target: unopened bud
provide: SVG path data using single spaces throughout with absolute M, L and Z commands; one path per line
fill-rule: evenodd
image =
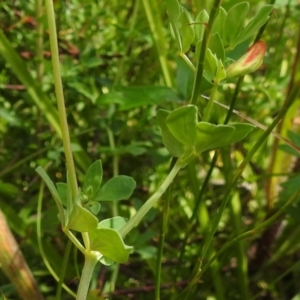
M 258 41 L 250 47 L 244 55 L 236 61 L 228 66 L 226 70 L 226 78 L 228 79 L 239 76 L 242 76 L 255 71 L 261 66 L 266 50 L 266 43 L 263 41 Z

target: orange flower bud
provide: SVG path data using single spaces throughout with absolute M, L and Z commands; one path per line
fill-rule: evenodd
M 258 41 L 250 47 L 244 55 L 236 61 L 228 66 L 226 70 L 226 78 L 228 79 L 239 76 L 242 76 L 255 71 L 261 66 L 266 50 L 266 43 L 263 41 Z

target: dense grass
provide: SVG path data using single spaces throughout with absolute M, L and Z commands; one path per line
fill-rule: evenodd
M 137 187 L 128 199 L 117 202 L 103 202 L 97 217 L 100 221 L 117 215 L 130 219 L 159 187 L 175 162 L 162 142 L 161 132 L 156 119 L 158 108 L 172 111 L 193 102 L 199 109 L 199 120 L 206 114 L 205 121 L 215 124 L 234 124 L 243 122 L 255 125 L 253 131 L 242 140 L 228 146 L 203 152 L 181 169 L 165 193 L 138 225 L 124 239 L 126 244 L 134 247 L 127 263 L 107 266 L 98 263 L 92 276 L 88 299 L 271 299 L 278 300 L 299 298 L 299 181 L 299 119 L 300 57 L 299 3 L 295 1 L 276 1 L 267 23 L 234 49 L 225 49 L 225 57 L 237 60 L 257 38 L 266 42 L 267 48 L 263 64 L 253 73 L 228 80 L 216 88 L 211 99 L 216 101 L 208 115 L 205 108 L 212 90 L 212 83 L 204 83 L 203 75 L 194 81 L 195 74 L 200 74 L 200 46 L 195 53 L 191 49 L 181 52 L 176 41 L 176 30 L 172 29 L 166 3 L 155 0 L 131 1 L 73 1 L 54 1 L 65 103 L 78 183 L 82 186 L 84 175 L 92 162 L 101 159 L 103 167 L 103 182 L 117 175 L 133 176 Z M 47 299 L 73 299 L 63 286 L 61 296 L 53 273 L 60 277 L 68 288 L 76 293 L 84 261 L 82 254 L 70 244 L 61 229 L 54 200 L 34 169 L 42 165 L 54 182 L 66 182 L 66 164 L 57 109 L 47 21 L 43 2 L 37 1 L 2 1 L 0 5 L 1 28 L 0 37 L 0 144 L 0 208 L 3 214 L 0 218 L 0 265 L 0 289 L 3 299 L 28 299 L 18 296 L 18 277 L 9 271 L 8 262 L 16 258 L 15 250 L 18 244 L 41 293 Z M 210 15 L 220 4 L 216 1 L 180 1 L 194 19 L 204 7 Z M 188 37 L 191 28 L 204 27 L 209 37 L 212 24 L 184 21 L 186 31 L 181 29 L 182 40 Z M 249 0 L 250 7 L 245 24 L 253 17 L 266 2 Z M 228 11 L 240 1 L 231 0 L 220 3 Z M 63 263 L 67 265 L 65 275 L 60 276 Z M 32 282 L 28 274 L 20 282 Z M 1 223 L 5 218 L 12 232 Z

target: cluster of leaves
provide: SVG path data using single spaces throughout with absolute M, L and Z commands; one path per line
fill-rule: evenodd
M 198 110 L 196 106 L 192 105 L 189 105 L 178 108 L 171 112 L 160 109 L 157 113 L 157 120 L 162 132 L 162 136 L 164 144 L 173 157 L 179 157 L 183 164 L 187 164 L 188 163 L 205 151 L 230 145 L 241 140 L 246 137 L 253 128 L 253 126 L 249 124 L 219 125 L 215 125 L 207 122 L 198 122 Z
M 100 261 L 104 264 L 108 265 L 114 262 L 122 263 L 126 262 L 131 251 L 132 247 L 125 245 L 121 236 L 118 232 L 127 222 L 124 218 L 117 216 L 99 222 L 96 216 L 100 210 L 101 206 L 99 202 L 104 201 L 117 201 L 128 198 L 132 193 L 135 188 L 135 182 L 131 177 L 125 176 L 117 176 L 109 180 L 101 187 L 102 177 L 103 173 L 101 160 L 98 160 L 89 167 L 83 181 L 83 188 L 75 200 L 72 194 L 70 184 L 66 183 L 57 183 L 56 188 L 48 176 L 42 168 L 38 167 L 37 171 L 45 181 L 57 205 L 62 228 L 66 230 L 74 230 L 78 232 L 86 232 L 90 240 L 90 250 L 99 252 L 101 255 Z
M 255 15 L 249 21 L 246 26 L 244 23 L 250 7 L 249 2 L 241 2 L 231 7 L 228 12 L 223 8 L 219 6 L 218 13 L 211 29 L 204 67 L 203 77 L 209 82 L 224 82 L 226 75 L 225 68 L 233 61 L 227 53 L 233 50 L 239 45 L 243 43 L 249 43 L 249 41 L 267 21 L 273 8 L 273 5 L 263 5 Z M 203 10 L 193 19 L 190 13 L 181 5 L 175 0 L 166 1 L 170 20 L 180 51 L 184 53 L 188 51 L 192 45 L 196 52 L 196 57 L 199 57 L 204 36 L 205 29 L 208 25 L 209 19 L 209 15 L 207 11 Z M 241 74 L 236 75 L 241 77 Z

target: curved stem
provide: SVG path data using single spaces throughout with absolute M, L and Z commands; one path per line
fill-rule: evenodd
M 214 99 L 215 93 L 218 87 L 218 83 L 214 83 L 213 88 L 212 87 L 211 91 L 208 104 L 207 105 L 204 112 L 203 119 L 204 122 L 208 122 L 209 120 L 210 113 L 213 105 L 213 101 Z
M 159 199 L 166 190 L 173 180 L 179 171 L 183 166 L 181 161 L 179 160 L 178 159 L 176 163 L 164 181 L 158 189 L 146 202 L 128 222 L 121 228 L 119 232 L 122 237 L 124 238 L 132 229 L 138 225 L 143 218 Z

